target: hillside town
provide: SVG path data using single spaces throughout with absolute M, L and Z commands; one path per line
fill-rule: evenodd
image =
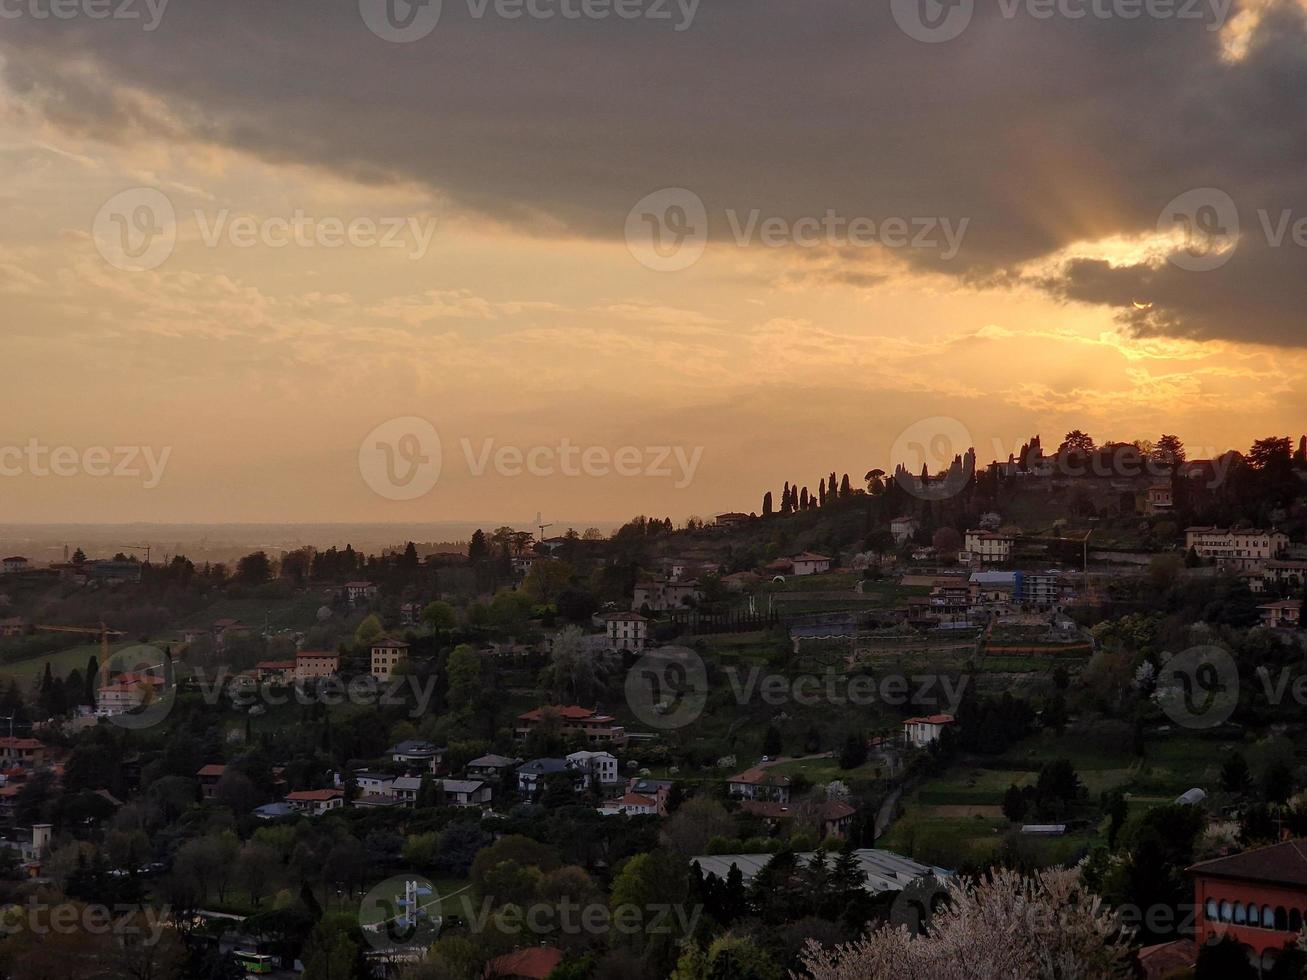
M 1096 898 L 1091 976 L 1299 976 L 1307 901 L 1307 665 L 1301 609 L 1307 578 L 1306 443 L 1272 437 L 1220 460 L 1186 460 L 1179 440 L 1099 446 L 1075 431 L 1048 457 L 1033 438 L 1020 458 L 976 470 L 972 452 L 938 473 L 821 477 L 816 492 L 789 482 L 759 510 L 685 521 L 638 517 L 608 536 L 590 530 L 553 536 L 502 527 L 423 555 L 412 543 L 369 556 L 341 546 L 243 557 L 232 567 L 81 552 L 45 566 L 17 554 L 3 559 L 0 738 L 0 889 L 6 909 L 105 909 L 151 933 L 16 926 L 0 943 L 5 976 L 33 977 L 92 953 L 123 976 L 188 977 L 598 978 L 844 976 L 858 958 L 889 955 L 896 936 L 941 935 L 969 908 L 1022 888 L 1056 908 L 1072 888 Z M 822 946 L 855 943 L 836 962 Z

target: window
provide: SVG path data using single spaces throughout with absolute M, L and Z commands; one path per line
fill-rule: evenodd
M 1232 921 L 1232 904 L 1227 900 L 1223 900 L 1220 906 L 1220 921 L 1228 923 Z
M 1235 924 L 1246 924 L 1247 920 L 1247 916 L 1245 907 L 1243 903 L 1236 903 L 1234 909 L 1234 915 L 1233 920 Z
M 1260 925 L 1260 915 L 1259 910 L 1256 904 L 1250 903 L 1247 910 L 1248 922 L 1249 925 L 1256 926 Z
M 1214 922 L 1219 919 L 1219 915 L 1216 900 L 1209 898 L 1205 905 L 1205 917 L 1207 921 Z

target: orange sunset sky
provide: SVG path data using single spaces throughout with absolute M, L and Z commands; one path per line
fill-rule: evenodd
M 524 519 L 537 512 L 574 522 L 757 510 L 764 490 L 892 465 L 891 446 L 916 422 L 937 417 L 970 436 L 982 461 L 1016 451 L 1035 432 L 1051 445 L 1077 426 L 1100 440 L 1180 435 L 1193 458 L 1306 429 L 1301 287 L 1307 248 L 1268 238 L 1261 215 L 1307 217 L 1304 10 L 1298 2 L 1235 3 L 1221 24 L 1009 20 L 980 3 L 966 34 L 945 44 L 924 44 L 900 32 L 883 5 L 704 2 L 685 31 L 661 23 L 479 20 L 449 0 L 432 35 L 409 44 L 375 37 L 352 4 L 173 3 L 153 31 L 111 20 L 0 20 L 0 351 L 5 391 L 0 446 L 170 448 L 161 479 L 6 471 L 0 482 L 6 521 L 412 521 Z M 968 219 L 961 250 L 734 241 L 731 222 L 766 216 Z M 554 449 L 565 439 L 576 447 L 701 450 L 693 475 L 545 475 L 475 472 L 464 448 Z M 642 265 L 625 238 L 631 208 L 659 188 L 689 188 L 706 205 L 707 247 L 689 268 L 665 272 Z M 440 479 L 415 500 L 378 494 L 360 468 L 360 444 L 383 422 L 424 417 L 440 435 Z M 126 269 L 105 255 L 106 204 L 135 187 L 162 193 L 176 213 L 176 246 L 156 268 Z M 1180 194 L 1215 187 L 1235 202 L 1241 227 L 1228 262 L 1204 272 L 1171 260 L 1183 243 L 1158 220 Z M 276 228 L 299 213 L 314 222 L 403 219 L 397 247 L 276 243 Z M 228 224 L 267 229 L 246 244 Z

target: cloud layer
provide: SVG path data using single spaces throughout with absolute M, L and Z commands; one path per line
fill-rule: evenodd
M 977 0 L 970 27 L 949 43 L 924 44 L 905 35 L 884 3 L 705 0 L 683 31 L 684 13 L 669 3 L 670 20 L 508 19 L 448 0 L 432 34 L 412 44 L 389 43 L 368 30 L 355 3 L 172 0 L 153 32 L 134 21 L 16 17 L 0 24 L 5 79 L 24 103 L 60 125 L 124 144 L 158 137 L 238 149 L 272 161 L 306 164 L 369 183 L 416 182 L 466 211 L 542 234 L 619 239 L 632 204 L 657 187 L 689 187 L 705 200 L 714 237 L 729 235 L 726 212 L 767 216 L 934 217 L 971 220 L 963 248 L 949 263 L 935 250 L 904 250 L 895 257 L 970 281 L 1032 282 L 1058 297 L 1114 307 L 1137 333 L 1301 345 L 1300 281 L 1307 248 L 1269 242 L 1261 226 L 1307 217 L 1307 120 L 1300 97 L 1307 79 L 1307 29 L 1297 0 L 1237 0 L 1222 23 L 1207 5 L 1202 19 L 1037 16 L 1023 3 Z M 1229 262 L 1198 274 L 1166 261 L 1074 258 L 1076 244 L 1154 236 L 1165 205 L 1182 192 L 1209 187 L 1223 190 L 1237 205 L 1243 235 Z M 874 286 L 858 256 L 842 256 L 825 278 Z

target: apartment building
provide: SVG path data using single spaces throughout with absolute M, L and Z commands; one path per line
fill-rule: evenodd
M 648 620 L 640 614 L 633 612 L 609 614 L 605 619 L 608 648 L 614 651 L 642 651 L 646 646 Z
M 380 680 L 389 680 L 397 667 L 407 662 L 409 645 L 402 641 L 391 639 L 386 639 L 375 644 L 371 649 L 371 672 L 374 677 Z
M 1015 539 L 1011 534 L 978 530 L 968 530 L 965 535 L 964 550 L 970 554 L 973 561 L 978 561 L 983 564 L 994 564 L 1007 562 L 1011 559 Z
M 1215 561 L 1219 566 L 1240 570 L 1261 570 L 1269 561 L 1280 557 L 1288 549 L 1289 537 L 1281 531 L 1258 529 L 1230 529 L 1211 527 L 1191 527 L 1186 529 L 1186 548 L 1192 550 L 1201 558 Z

